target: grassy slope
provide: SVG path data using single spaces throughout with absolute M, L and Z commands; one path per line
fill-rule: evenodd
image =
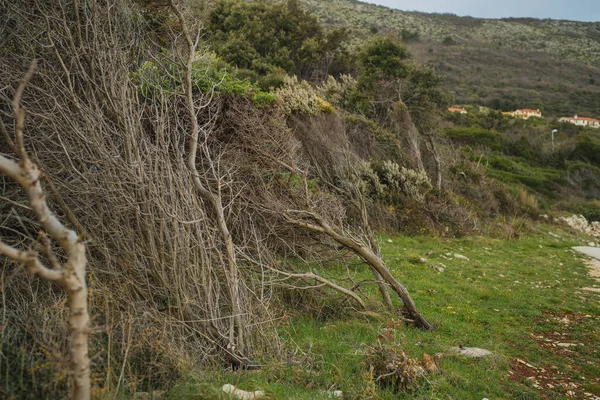
M 441 375 L 429 377 L 416 391 L 400 394 L 405 399 L 507 399 L 564 398 L 569 389 L 579 398 L 585 398 L 585 392 L 600 396 L 600 368 L 598 364 L 600 333 L 597 328 L 600 319 L 599 294 L 582 291 L 581 287 L 596 285 L 587 274 L 582 259 L 569 248 L 583 241 L 554 227 L 541 227 L 537 233 L 512 242 L 479 237 L 451 240 L 422 237 L 412 238 L 393 238 L 393 243 L 384 242 L 383 255 L 396 276 L 409 287 L 424 315 L 439 326 L 435 332 L 424 332 L 406 327 L 400 329 L 406 340 L 398 342 L 411 356 L 418 358 L 423 354 L 445 353 Z M 379 389 L 372 383 L 365 360 L 365 352 L 377 339 L 379 329 L 390 323 L 390 316 L 364 315 L 355 311 L 339 309 L 318 319 L 309 318 L 291 309 L 290 319 L 279 330 L 293 361 L 284 365 L 272 365 L 258 372 L 201 376 L 175 390 L 172 398 L 224 398 L 218 390 L 223 383 L 234 383 L 245 389 L 262 388 L 274 399 L 308 399 L 327 398 L 320 390 L 332 387 L 343 390 L 346 398 L 398 399 L 399 394 Z M 449 354 L 449 347 L 459 345 L 481 347 L 494 351 L 494 357 L 480 360 L 467 359 Z M 445 272 L 436 272 L 426 264 L 419 262 L 419 257 L 426 257 L 429 263 L 447 266 Z M 558 341 L 585 345 L 564 349 L 551 346 Z M 468 262 L 445 255 L 458 252 L 470 258 Z M 545 376 L 538 380 L 541 389 L 536 389 L 528 376 Z M 370 278 L 361 266 L 354 280 Z M 548 229 L 559 233 L 563 239 L 547 235 Z M 518 358 L 539 369 L 533 369 L 517 362 Z M 346 270 L 341 268 L 336 272 L 339 276 Z M 559 322 L 567 316 L 569 323 Z M 372 297 L 377 292 L 371 287 Z
M 377 33 L 399 32 L 403 29 L 419 33 L 420 40 L 408 43 L 418 62 L 426 62 L 436 67 L 438 71 L 447 77 L 447 87 L 454 92 L 458 103 L 489 104 L 493 99 L 510 100 L 506 108 L 544 108 L 546 113 L 558 116 L 578 114 L 600 117 L 600 23 L 552 20 L 518 19 L 496 20 L 399 11 L 351 0 L 300 0 L 304 5 L 318 16 L 324 25 L 330 27 L 345 27 L 351 30 L 352 43 L 357 44 Z M 444 46 L 441 42 L 447 37 L 452 37 L 456 45 Z
M 393 32 L 405 29 L 418 32 L 422 39 L 440 42 L 448 36 L 459 42 L 475 41 L 483 44 L 503 47 L 514 50 L 537 51 L 550 54 L 561 59 L 578 60 L 594 65 L 600 65 L 600 23 L 582 22 L 561 20 L 513 19 L 487 19 L 467 17 L 459 17 L 448 14 L 432 14 L 394 10 L 384 7 L 352 0 L 300 0 L 306 7 L 319 16 L 325 24 L 335 27 L 349 27 L 354 33 L 353 37 L 357 40 L 363 40 L 371 35 L 375 29 L 382 33 Z

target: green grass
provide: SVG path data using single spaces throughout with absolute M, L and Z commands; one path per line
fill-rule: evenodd
M 328 398 L 322 391 L 331 388 L 343 390 L 345 398 L 410 399 L 536 399 L 543 393 L 544 398 L 565 398 L 566 390 L 574 390 L 579 397 L 586 391 L 600 396 L 600 372 L 598 348 L 600 333 L 597 328 L 600 317 L 599 295 L 579 289 L 596 284 L 588 276 L 582 259 L 569 248 L 574 245 L 581 245 L 584 241 L 555 227 L 540 227 L 538 232 L 518 240 L 507 241 L 478 237 L 451 240 L 427 237 L 406 237 L 382 238 L 382 254 L 395 276 L 408 287 L 423 315 L 437 327 L 435 331 L 427 333 L 404 325 L 397 333 L 405 337 L 398 342 L 411 357 L 419 358 L 424 354 L 445 353 L 441 364 L 442 374 L 424 379 L 416 390 L 398 393 L 380 388 L 374 383 L 365 360 L 368 349 L 377 341 L 379 331 L 394 317 L 383 312 L 362 313 L 351 309 L 341 309 L 343 303 L 338 299 L 338 312 L 324 313 L 319 318 L 309 317 L 301 307 L 290 307 L 291 318 L 278 331 L 290 362 L 270 365 L 259 371 L 200 374 L 173 391 L 172 398 L 227 398 L 218 391 L 223 383 L 233 383 L 246 390 L 261 388 L 273 399 L 311 399 Z M 509 374 L 517 358 L 549 372 L 556 388 L 535 389 L 532 382 L 517 373 Z M 495 355 L 478 360 L 452 355 L 448 348 L 459 345 L 487 348 Z M 556 332 L 564 335 L 561 340 L 585 344 L 567 350 L 543 347 L 543 338 L 551 337 Z M 356 282 L 370 277 L 363 265 L 357 264 L 350 269 Z M 339 267 L 321 273 L 342 278 L 347 269 Z M 374 287 L 364 287 L 375 306 L 378 293 Z M 429 264 L 445 265 L 445 272 L 434 271 Z M 455 252 L 466 256 L 471 260 L 463 261 L 454 257 Z M 577 385 L 577 389 L 560 386 L 561 381 Z M 561 235 L 560 240 L 546 233 L 550 230 Z M 559 321 L 566 316 L 571 322 L 566 325 Z M 418 260 L 426 257 L 426 264 Z

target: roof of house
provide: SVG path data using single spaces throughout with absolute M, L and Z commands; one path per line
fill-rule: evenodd
M 451 107 L 449 107 L 448 110 L 451 111 L 464 111 L 466 112 L 467 110 L 463 108 Z
M 560 119 L 562 119 L 576 121 L 580 120 L 585 121 L 596 122 L 600 122 L 600 120 L 594 118 L 584 117 L 574 116 L 576 117 L 564 117 Z

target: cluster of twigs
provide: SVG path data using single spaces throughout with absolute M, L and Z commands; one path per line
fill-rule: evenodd
M 370 265 L 389 308 L 388 285 L 400 296 L 406 306 L 408 318 L 421 328 L 430 329 L 429 323 L 419 315 L 407 291 L 393 277 L 378 254 L 369 228 L 359 233 L 345 222 L 346 202 L 357 199 L 309 188 L 309 177 L 323 175 L 287 127 L 282 113 L 255 110 L 247 99 L 216 96 L 214 91 L 200 92 L 192 89 L 191 74 L 201 37 L 179 4 L 165 4 L 165 11 L 177 17 L 178 23 L 165 27 L 173 63 L 181 73 L 181 85 L 174 93 L 165 91 L 150 99 L 141 96 L 131 74 L 146 60 L 155 58 L 153 36 L 148 37 L 137 7 L 125 2 L 24 0 L 0 6 L 0 15 L 13 29 L 0 45 L 0 96 L 11 98 L 13 85 L 34 56 L 40 60 L 38 71 L 30 82 L 22 101 L 30 110 L 22 144 L 43 172 L 42 181 L 49 195 L 47 199 L 60 219 L 80 233 L 88 248 L 89 305 L 92 311 L 90 350 L 92 357 L 92 381 L 98 390 L 109 392 L 155 386 L 179 373 L 217 357 L 235 366 L 256 366 L 255 355 L 276 356 L 279 350 L 274 327 L 274 287 L 324 286 L 346 295 L 363 309 L 366 302 L 352 290 L 315 273 L 296 270 L 292 265 L 300 260 L 318 261 L 317 252 L 346 249 Z M 17 361 L 28 364 L 21 376 L 29 381 L 20 388 L 4 387 L 13 394 L 29 386 L 46 396 L 63 392 L 68 384 L 62 357 L 69 345 L 60 312 L 64 295 L 49 285 L 22 280 L 18 266 L 6 264 L 2 270 L 2 351 L 13 354 L 0 376 L 12 374 Z M 10 181 L 3 181 L 0 236 L 10 246 L 32 246 L 41 226 L 23 194 Z M 0 118 L 4 132 L 18 127 L 3 103 Z M 34 385 L 41 375 L 45 385 Z M 13 145 L 5 134 L 6 149 Z

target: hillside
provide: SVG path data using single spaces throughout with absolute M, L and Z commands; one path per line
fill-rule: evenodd
M 351 0 L 300 0 L 304 5 L 317 15 L 326 27 L 335 28 L 345 27 L 350 30 L 351 44 L 355 45 L 377 34 L 394 33 L 403 35 L 410 50 L 418 61 L 434 66 L 438 72 L 446 76 L 446 86 L 454 93 L 457 103 L 482 104 L 505 110 L 521 107 L 539 107 L 547 114 L 555 116 L 576 114 L 600 117 L 600 23 L 592 23 L 560 20 L 512 19 L 493 20 L 450 15 L 400 11 Z
M 459 101 L 504 108 L 540 106 L 545 111 L 595 113 L 600 102 L 595 81 L 599 66 L 592 60 L 557 61 L 552 53 L 495 47 L 475 34 L 480 20 L 397 12 L 348 2 L 313 4 L 321 20 L 297 0 L 262 1 L 228 0 L 173 2 L 131 0 L 33 1 L 0 2 L 0 18 L 8 29 L 0 44 L 0 238 L 2 317 L 0 321 L 0 399 L 232 399 L 246 390 L 267 399 L 312 399 L 341 397 L 349 399 L 594 398 L 600 395 L 598 353 L 598 285 L 571 246 L 600 246 L 600 130 L 540 118 L 520 119 L 478 105 L 464 105 L 468 113 L 451 113 L 448 87 Z M 463 347 L 481 347 L 489 357 L 478 360 L 463 358 Z M 388 16 L 413 20 L 413 25 L 394 23 Z M 405 38 L 384 34 L 390 25 Z M 569 221 L 579 233 L 561 225 Z

